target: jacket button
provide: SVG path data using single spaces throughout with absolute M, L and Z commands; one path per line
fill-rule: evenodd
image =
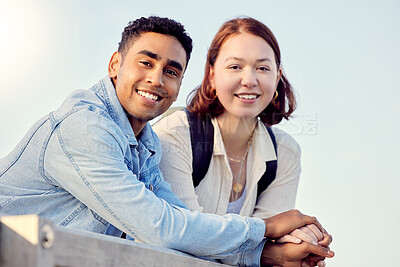
M 152 191 L 153 191 L 153 185 L 150 184 L 149 186 L 149 190 Z

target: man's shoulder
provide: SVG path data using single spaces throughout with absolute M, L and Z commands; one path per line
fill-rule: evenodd
M 72 110 L 86 110 L 90 111 L 99 110 L 106 110 L 104 103 L 100 97 L 92 90 L 89 89 L 85 90 L 81 89 L 79 90 L 75 90 L 70 94 L 56 111 L 60 114 L 68 113 Z
M 72 91 L 70 94 L 59 107 L 50 114 L 54 124 L 62 121 L 73 114 L 76 116 L 85 116 L 85 113 L 89 114 L 97 114 L 101 116 L 108 117 L 110 116 L 107 106 L 107 97 L 104 95 L 106 91 L 101 88 L 107 86 L 102 84 L 102 82 L 105 78 L 94 85 L 89 89 L 80 89 Z
M 120 129 L 113 119 L 108 109 L 104 100 L 96 91 L 91 89 L 82 90 L 74 90 L 65 100 L 58 109 L 50 113 L 50 119 L 54 127 L 58 125 L 64 129 L 64 131 L 79 131 L 79 129 L 93 129 L 100 132 L 103 130 L 110 131 L 113 129 Z

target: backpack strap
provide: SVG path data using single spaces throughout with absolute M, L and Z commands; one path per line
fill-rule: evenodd
M 185 108 L 185 110 L 189 124 L 192 150 L 192 176 L 194 187 L 197 187 L 208 171 L 212 156 L 214 141 L 214 130 L 210 116 L 203 120 L 195 114 L 191 113 Z M 257 189 L 257 199 L 262 192 L 272 183 L 276 176 L 277 164 L 277 160 L 266 161 L 266 170 L 265 172 L 258 182 Z M 277 145 L 275 137 L 270 127 L 265 125 L 268 132 L 273 143 L 276 156 L 277 154 Z
M 192 162 L 192 176 L 194 187 L 198 186 L 199 184 L 206 174 L 208 170 L 211 161 L 214 141 L 214 129 L 209 116 L 204 120 L 203 120 L 195 114 L 191 113 L 185 107 L 184 111 L 185 110 L 189 124 L 191 140 L 192 152 L 193 159 Z
M 277 166 L 277 160 L 273 160 L 271 161 L 267 161 L 266 164 L 266 170 L 265 172 L 258 182 L 257 189 L 257 199 L 264 190 L 272 183 L 276 176 Z M 274 146 L 276 156 L 278 157 L 277 150 L 277 145 L 275 137 L 271 129 L 268 125 L 264 124 L 269 134 Z

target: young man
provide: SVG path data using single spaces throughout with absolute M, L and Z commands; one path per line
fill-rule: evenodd
M 158 166 L 161 154 L 161 146 L 148 121 L 166 111 L 176 99 L 192 48 L 192 42 L 181 24 L 167 18 L 149 17 L 131 22 L 125 29 L 117 52 L 113 54 L 108 67 L 109 74 L 88 90 L 74 91 L 59 108 L 37 122 L 13 151 L 0 161 L 0 216 L 27 214 L 37 214 L 62 226 L 118 236 L 123 232 L 147 243 L 183 251 L 199 256 L 221 259 L 226 263 L 248 265 L 259 265 L 261 252 L 265 242 L 264 236 L 274 238 L 284 235 L 301 226 L 313 223 L 319 225 L 316 219 L 294 211 L 279 215 L 266 221 L 234 215 L 219 216 L 195 213 L 185 209 L 185 205 L 171 192 L 168 184 L 164 182 Z M 320 246 L 306 245 L 301 252 L 329 256 L 328 250 Z

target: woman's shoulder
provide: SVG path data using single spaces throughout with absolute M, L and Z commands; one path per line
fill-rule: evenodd
M 186 112 L 181 108 L 172 108 L 165 112 L 159 120 L 152 125 L 154 130 L 157 134 L 164 132 L 179 131 L 184 130 L 189 128 L 189 124 L 187 118 Z
M 272 129 L 272 131 L 274 134 L 276 141 L 278 149 L 278 151 L 284 149 L 289 151 L 297 156 L 299 156 L 301 152 L 301 150 L 300 146 L 296 140 L 290 135 L 283 130 L 274 126 L 270 128 Z

